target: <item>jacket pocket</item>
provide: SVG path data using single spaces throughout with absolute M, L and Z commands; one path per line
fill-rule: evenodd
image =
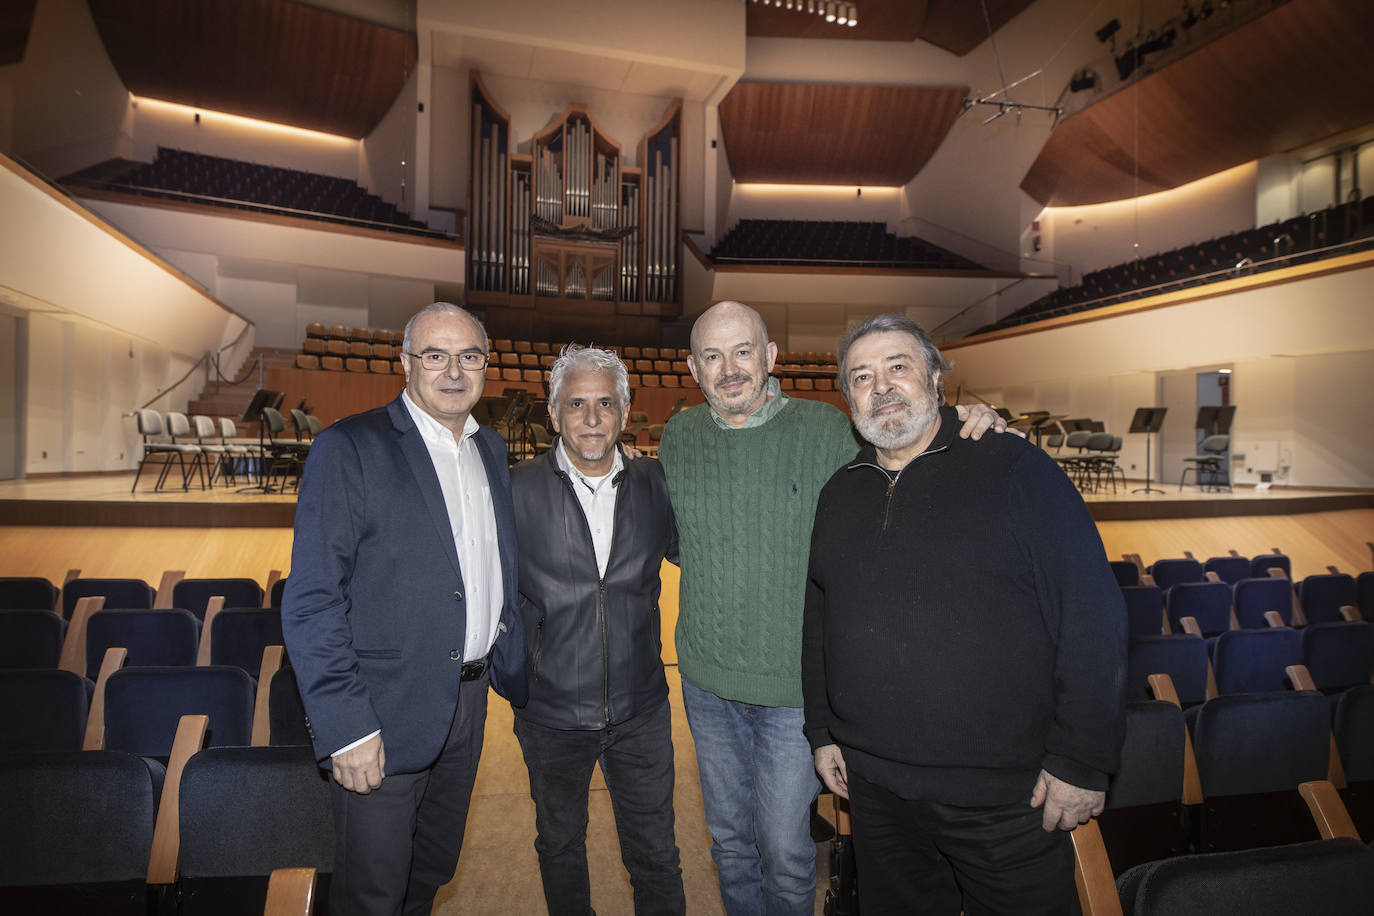
M 361 659 L 399 659 L 402 652 L 398 649 L 355 649 L 355 655 Z

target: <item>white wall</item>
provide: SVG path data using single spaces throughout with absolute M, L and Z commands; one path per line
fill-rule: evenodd
M 1106 420 L 1109 429 L 1126 437 L 1127 463 L 1143 463 L 1144 437 L 1124 435 L 1133 407 L 1158 404 L 1157 376 L 1232 366 L 1233 401 L 1237 406 L 1233 452 L 1244 452 L 1247 442 L 1278 439 L 1289 470 L 1275 481 L 1298 486 L 1374 486 L 1374 401 L 1365 394 L 1374 387 L 1374 326 L 1367 303 L 1374 266 L 1225 294 L 1211 298 L 981 343 L 948 345 L 945 352 L 955 363 L 948 390 L 961 383 L 980 393 L 1002 391 L 1012 411 L 1039 409 Z M 1135 377 L 1146 381 L 1127 384 L 1128 401 L 1108 403 L 1107 394 Z M 1235 481 L 1256 482 L 1259 476 L 1236 467 Z M 1177 470 L 1165 467 L 1166 480 Z
M 20 429 L 20 347 L 18 338 L 19 323 L 15 316 L 7 313 L 0 313 L 0 480 L 15 478 L 18 472 L 20 455 L 18 450 Z
M 1255 227 L 1258 167 L 1254 161 L 1169 191 L 1128 200 L 1086 206 L 1045 208 L 1041 213 L 1042 257 L 1071 264 L 1075 284 L 1087 272 L 1172 250 L 1187 242 L 1201 242 Z
M 389 111 L 358 147 L 358 182 L 370 192 L 408 212 L 415 210 L 416 166 L 417 73 L 413 69 Z
M 736 182 L 731 200 L 732 225 L 743 219 L 836 220 L 882 222 L 894 233 L 897 228 L 902 197 L 901 188 L 840 186 L 779 185 Z

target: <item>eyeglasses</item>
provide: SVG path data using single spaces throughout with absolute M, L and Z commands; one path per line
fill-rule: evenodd
M 481 371 L 487 366 L 489 359 L 489 354 L 481 351 L 465 351 L 453 354 L 435 350 L 428 350 L 419 354 L 407 352 L 405 355 L 415 358 L 425 370 L 436 372 L 446 371 L 455 358 L 461 369 L 469 371 Z

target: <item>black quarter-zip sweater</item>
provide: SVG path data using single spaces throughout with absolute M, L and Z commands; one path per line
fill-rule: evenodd
M 935 439 L 927 450 L 896 474 L 880 468 L 872 445 L 832 476 L 820 495 L 813 532 L 803 640 L 803 674 L 807 736 L 813 748 L 837 742 L 850 768 L 905 797 L 964 806 L 1001 805 L 1028 800 L 1040 768 L 1078 787 L 1103 791 L 1117 766 L 1124 729 L 1125 608 L 1093 521 L 1075 487 L 1047 454 L 1015 435 L 991 435 L 977 442 L 958 438 L 955 411 L 945 407 Z

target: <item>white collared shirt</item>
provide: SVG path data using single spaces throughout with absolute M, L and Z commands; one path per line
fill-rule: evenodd
M 481 660 L 489 654 L 494 643 L 504 599 L 497 532 L 489 481 L 474 439 L 480 427 L 470 415 L 458 443 L 452 432 L 422 410 L 403 391 L 402 398 L 426 444 L 441 487 L 462 573 L 466 613 L 466 629 L 463 656 L 465 661 Z
M 613 540 L 617 488 L 614 481 L 625 465 L 619 450 L 615 449 L 612 467 L 606 475 L 599 477 L 588 477 L 575 467 L 565 450 L 563 441 L 560 437 L 555 453 L 558 464 L 568 475 L 582 509 L 591 533 L 599 574 L 604 577 Z

